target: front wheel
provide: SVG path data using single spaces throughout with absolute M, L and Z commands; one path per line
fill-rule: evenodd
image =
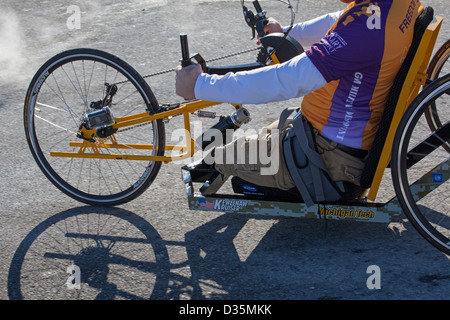
M 394 139 L 392 153 L 392 178 L 397 197 L 404 212 L 412 224 L 425 239 L 446 254 L 450 255 L 450 180 L 450 162 L 449 153 L 450 139 L 450 112 L 449 108 L 450 82 L 450 74 L 449 74 L 432 82 L 419 94 L 407 109 L 400 122 Z M 427 118 L 430 104 L 435 104 L 434 115 L 439 115 L 440 123 L 438 127 L 432 128 L 428 125 Z
M 165 146 L 165 132 L 162 120 L 158 120 L 113 132 L 109 126 L 115 117 L 121 117 L 158 109 L 158 103 L 149 86 L 139 74 L 126 62 L 108 53 L 92 49 L 75 49 L 60 53 L 49 60 L 40 68 L 29 85 L 24 106 L 24 123 L 27 140 L 32 153 L 39 167 L 50 181 L 63 192 L 77 200 L 92 205 L 117 205 L 131 200 L 146 190 L 153 181 L 160 169 L 161 162 L 150 162 L 130 160 L 65 157 L 54 156 L 55 152 L 67 153 L 80 152 L 80 145 L 87 139 L 80 134 L 80 129 L 88 124 L 97 128 L 97 134 L 90 137 L 91 149 L 103 154 L 114 154 L 163 155 Z M 140 144 L 153 144 L 152 150 L 141 150 L 135 147 Z M 112 145 L 118 142 L 122 146 L 120 150 L 113 147 L 105 148 L 105 144 Z

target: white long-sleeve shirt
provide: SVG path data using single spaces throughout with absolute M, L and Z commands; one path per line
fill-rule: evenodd
M 289 35 L 295 39 L 304 47 L 308 47 L 315 43 L 320 41 L 333 25 L 342 14 L 343 10 L 332 13 L 326 14 L 311 20 L 294 25 L 289 34 Z M 283 31 L 287 31 L 289 27 L 285 27 Z
M 303 96 L 324 86 L 327 81 L 304 53 L 284 63 L 248 71 L 227 74 L 222 76 L 202 73 L 197 79 L 195 86 L 195 95 L 197 99 L 208 101 L 241 104 L 257 104 L 290 99 Z M 297 40 L 303 46 L 309 46 L 323 38 L 326 33 L 343 12 L 338 12 L 327 14 L 312 20 L 297 24 L 290 31 L 289 35 Z

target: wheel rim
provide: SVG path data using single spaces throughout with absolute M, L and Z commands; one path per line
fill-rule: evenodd
M 437 80 L 441 75 L 445 75 L 450 73 L 450 66 L 447 62 L 450 56 L 450 47 L 447 42 L 445 46 L 445 50 L 439 52 L 427 72 L 431 80 Z M 437 109 L 436 102 L 431 102 L 425 114 L 426 116 L 427 122 L 433 132 L 442 126 L 441 120 Z M 450 146 L 444 144 L 444 148 L 450 152 Z
M 399 152 L 393 154 L 394 168 L 394 179 L 398 179 L 399 183 L 396 187 L 397 194 L 404 210 L 410 220 L 426 239 L 445 252 L 450 254 L 450 202 L 449 198 L 450 192 L 450 184 L 448 180 L 449 172 L 449 128 L 448 95 L 444 92 L 450 90 L 450 80 L 443 85 L 433 90 L 426 91 L 427 95 L 409 116 L 405 124 L 399 126 L 400 135 L 398 141 Z M 433 129 L 428 126 L 427 115 L 430 110 L 427 106 L 431 103 L 436 107 L 433 111 L 434 117 L 440 119 L 438 128 Z M 435 150 L 428 154 L 430 148 Z M 444 142 L 442 136 L 446 137 Z
M 114 117 L 120 117 L 145 111 L 151 102 L 147 96 L 144 89 L 126 68 L 110 59 L 98 55 L 81 53 L 67 56 L 55 61 L 46 68 L 30 90 L 31 96 L 26 116 L 28 120 L 28 129 L 32 149 L 42 170 L 58 188 L 81 201 L 88 202 L 107 203 L 127 198 L 148 182 L 153 171 L 159 168 L 160 163 L 137 161 L 76 158 L 63 158 L 50 156 L 51 151 L 70 152 L 78 152 L 80 147 L 68 147 L 71 141 L 83 141 L 75 136 L 85 115 L 89 110 L 91 102 L 102 100 L 106 93 L 105 83 L 119 83 L 117 92 L 113 99 L 111 106 Z M 132 143 L 151 143 L 158 147 L 158 132 L 156 122 L 151 122 L 144 126 L 136 127 L 131 130 L 118 132 L 114 135 L 119 142 L 128 146 Z M 100 148 L 102 153 L 111 153 L 149 155 L 156 155 L 157 149 L 143 151 L 130 147 L 124 150 Z M 96 140 L 96 145 L 100 146 L 104 143 L 108 143 L 109 138 Z

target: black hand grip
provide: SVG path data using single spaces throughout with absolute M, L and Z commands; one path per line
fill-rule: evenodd
M 260 5 L 258 0 L 256 0 L 252 2 L 254 3 L 253 4 L 258 14 L 259 13 L 263 11 Z
M 191 64 L 189 50 L 188 42 L 187 38 L 187 34 L 180 34 L 180 41 L 181 45 L 182 57 L 181 63 L 183 67 L 185 67 Z

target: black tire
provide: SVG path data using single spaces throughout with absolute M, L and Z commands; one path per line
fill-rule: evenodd
M 440 47 L 433 57 L 428 67 L 427 72 L 428 76 L 430 80 L 435 80 L 442 76 L 450 73 L 450 64 L 447 62 L 450 56 L 450 38 Z M 442 125 L 437 109 L 435 102 L 432 102 L 429 107 L 428 111 L 426 113 L 426 118 L 429 126 L 432 131 L 434 131 L 441 127 Z M 445 146 L 449 152 L 450 152 L 450 147 Z
M 407 109 L 400 122 L 394 139 L 392 153 L 392 177 L 395 190 L 400 204 L 405 214 L 409 220 L 422 236 L 437 248 L 446 254 L 450 255 L 450 209 L 449 152 L 447 148 L 450 144 L 450 114 L 448 98 L 450 94 L 450 74 L 431 82 L 415 99 Z M 430 103 L 435 103 L 438 108 L 438 112 L 442 125 L 430 134 L 426 118 Z
M 130 201 L 145 191 L 154 180 L 160 169 L 161 162 L 145 162 L 141 161 L 50 157 L 50 151 L 76 151 L 81 148 L 69 148 L 69 141 L 84 141 L 76 136 L 86 112 L 92 112 L 91 103 L 105 98 L 105 83 L 117 83 L 118 90 L 110 106 L 114 116 L 121 116 L 148 111 L 155 111 L 158 107 L 158 102 L 145 80 L 126 62 L 108 53 L 93 49 L 73 49 L 61 53 L 48 60 L 38 71 L 30 83 L 25 100 L 24 109 L 24 122 L 25 132 L 30 149 L 38 165 L 48 179 L 60 190 L 76 200 L 93 205 L 116 205 Z M 147 126 L 137 126 L 132 130 L 114 133 L 115 137 L 119 143 L 153 143 L 152 155 L 163 155 L 165 146 L 165 129 L 162 120 L 149 122 Z M 118 150 L 102 148 L 102 152 L 109 152 Z M 100 139 L 95 142 L 101 145 L 106 140 Z M 120 154 L 130 150 L 120 149 Z

